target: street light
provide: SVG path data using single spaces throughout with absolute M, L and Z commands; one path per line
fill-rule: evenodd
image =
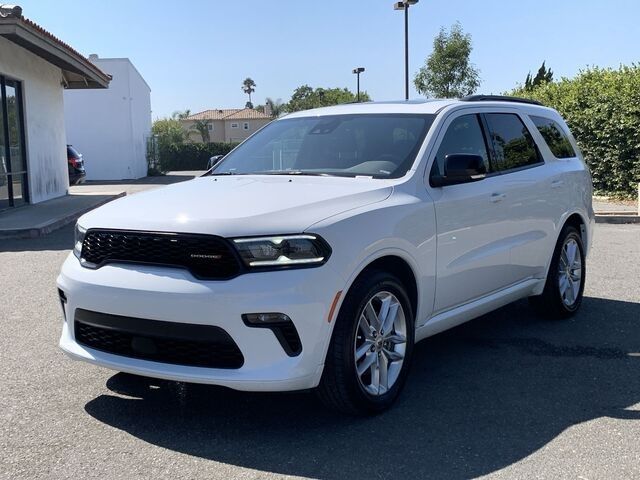
M 394 3 L 394 10 L 404 10 L 405 38 L 405 99 L 408 100 L 409 98 L 409 78 L 408 55 L 408 15 L 409 7 L 416 4 L 420 0 L 403 0 Z
M 365 67 L 357 67 L 352 70 L 352 73 L 357 75 L 357 102 L 360 102 L 360 74 L 365 71 Z

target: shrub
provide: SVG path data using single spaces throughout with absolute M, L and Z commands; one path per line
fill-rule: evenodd
M 191 170 L 202 170 L 206 169 L 208 161 L 212 156 L 226 154 L 238 144 L 234 143 L 211 143 L 205 144 L 186 143 L 180 144 L 159 145 L 159 151 L 158 155 L 159 159 L 160 170 L 164 172 L 170 171 Z
M 640 65 L 622 66 L 618 70 L 593 67 L 580 72 L 574 79 L 563 78 L 560 82 L 542 84 L 529 91 L 517 89 L 510 94 L 538 100 L 545 105 L 556 109 L 564 117 L 576 138 L 592 174 L 595 192 L 602 194 L 623 197 L 634 197 L 637 193 L 637 185 L 640 181 L 640 79 Z
M 152 132 L 159 147 L 164 147 L 173 144 L 178 144 L 183 142 L 185 138 L 185 134 L 180 121 L 174 118 L 166 118 L 162 119 L 158 119 L 153 122 L 152 128 Z

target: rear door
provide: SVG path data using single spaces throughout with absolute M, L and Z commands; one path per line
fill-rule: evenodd
M 528 126 L 535 129 L 530 119 L 518 111 L 498 111 L 484 114 L 491 141 L 493 170 L 497 173 L 500 180 L 499 194 L 503 196 L 502 204 L 505 211 L 509 234 L 504 240 L 509 249 L 511 269 L 505 276 L 509 283 L 515 283 L 532 278 L 542 278 L 551 252 L 549 246 L 555 231 L 553 212 L 558 208 L 555 194 L 558 190 L 553 182 L 549 168 L 534 140 Z

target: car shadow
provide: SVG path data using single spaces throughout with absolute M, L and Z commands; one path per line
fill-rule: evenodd
M 107 386 L 113 394 L 101 395 L 85 404 L 86 412 L 97 419 L 152 444 L 202 458 L 262 471 L 327 479 L 358 478 L 468 478 L 490 473 L 527 457 L 573 425 L 606 416 L 631 421 L 640 419 L 640 411 L 627 409 L 640 401 L 640 304 L 597 298 L 585 298 L 580 314 L 570 320 L 553 322 L 539 319 L 523 300 L 420 343 L 416 348 L 411 375 L 396 405 L 389 412 L 370 418 L 352 418 L 325 410 L 310 393 L 271 394 L 243 393 L 217 387 L 156 380 L 119 373 L 108 379 Z

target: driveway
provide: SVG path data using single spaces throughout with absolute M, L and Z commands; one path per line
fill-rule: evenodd
M 0 319 L 0 478 L 201 478 L 205 479 L 307 477 L 326 479 L 420 478 L 459 479 L 483 476 L 490 478 L 640 478 L 640 225 L 597 225 L 589 264 L 583 309 L 573 320 L 554 322 L 538 319 L 523 300 L 417 345 L 411 376 L 397 406 L 376 418 L 349 418 L 325 411 L 310 393 L 248 394 L 218 388 L 144 379 L 68 360 L 56 347 L 62 321 L 54 281 L 73 239 L 70 226 L 41 239 L 0 242 L 0 276 L 3 280 Z
M 164 175 L 143 177 L 143 178 L 132 180 L 106 181 L 89 181 L 82 184 L 70 187 L 70 193 L 85 193 L 98 194 L 102 192 L 110 192 L 115 190 L 124 191 L 129 195 L 161 186 L 189 180 L 202 175 L 206 171 L 172 171 Z

